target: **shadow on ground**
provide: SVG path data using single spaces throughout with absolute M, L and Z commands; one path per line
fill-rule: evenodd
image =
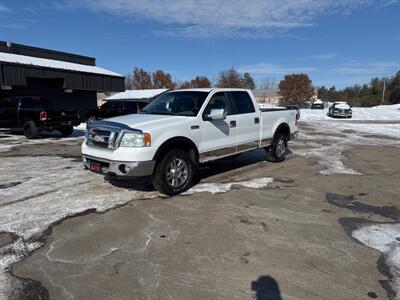
M 253 281 L 251 284 L 251 288 L 254 294 L 255 299 L 260 300 L 282 300 L 282 299 L 278 283 L 277 282 L 273 277 L 269 276 L 262 276 L 257 279 L 257 281 Z

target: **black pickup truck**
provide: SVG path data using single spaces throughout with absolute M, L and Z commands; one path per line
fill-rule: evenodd
M 22 128 L 25 136 L 29 139 L 37 138 L 42 130 L 49 131 L 56 130 L 60 131 L 63 136 L 70 136 L 73 132 L 73 126 L 76 126 L 80 124 L 80 118 L 77 109 L 62 108 L 55 106 L 52 101 L 44 97 L 26 96 L 21 96 L 19 97 L 11 97 L 0 99 L 0 128 Z
M 103 104 L 98 108 L 94 110 L 90 110 L 86 115 L 87 124 L 89 124 L 96 120 L 99 120 L 119 116 L 130 114 L 135 114 L 139 112 L 142 108 L 148 104 L 147 102 L 134 101 L 130 100 L 109 100 Z

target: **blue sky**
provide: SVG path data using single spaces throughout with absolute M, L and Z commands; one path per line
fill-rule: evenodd
M 377 76 L 391 76 L 400 69 L 400 0 L 321 0 L 176 0 L 172 1 L 158 0 L 70 0 L 48 1 L 0 0 L 0 39 L 20 43 L 97 57 L 97 65 L 125 74 L 137 66 L 152 71 L 161 68 L 171 73 L 175 80 L 186 80 L 198 75 L 205 75 L 215 81 L 219 71 L 232 67 L 242 72 L 250 72 L 259 84 L 274 79 L 278 82 L 285 74 L 306 72 L 316 85 L 343 87 L 351 84 L 369 82 L 370 78 Z

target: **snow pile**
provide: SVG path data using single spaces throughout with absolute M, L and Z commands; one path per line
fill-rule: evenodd
M 115 94 L 105 99 L 106 100 L 116 100 L 141 99 L 145 99 L 152 98 L 165 92 L 169 90 L 167 89 L 147 89 L 145 90 L 126 90 L 126 91 Z
M 229 191 L 235 186 L 241 186 L 249 188 L 258 189 L 264 188 L 273 182 L 273 178 L 258 178 L 253 180 L 233 182 L 219 183 L 205 183 L 199 184 L 195 186 L 182 195 L 189 195 L 200 192 L 208 192 L 214 194 L 225 193 Z
M 123 77 L 122 75 L 102 68 L 100 67 L 80 64 L 62 61 L 49 59 L 40 58 L 29 56 L 0 52 L 0 62 L 20 64 L 31 66 L 36 66 L 57 69 L 89 73 L 99 74 L 112 76 Z
M 308 122 L 318 121 L 335 120 L 338 122 L 350 122 L 352 120 L 374 121 L 378 120 L 383 121 L 400 121 L 400 105 L 393 105 L 389 106 L 381 106 L 368 108 L 364 107 L 352 107 L 353 116 L 351 120 L 344 119 L 333 119 L 327 116 L 328 108 L 321 110 L 301 109 L 301 116 L 300 120 Z
M 382 224 L 368 225 L 354 231 L 353 230 L 352 236 L 365 245 L 375 249 L 383 253 L 384 260 L 392 277 L 391 287 L 395 294 L 394 299 L 400 299 L 400 224 L 394 224 L 386 223 Z

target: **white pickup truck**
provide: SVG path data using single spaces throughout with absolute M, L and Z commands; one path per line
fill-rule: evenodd
M 210 88 L 206 89 L 185 89 L 166 92 L 149 104 L 138 114 L 122 116 L 95 122 L 88 127 L 82 149 L 83 165 L 92 171 L 117 177 L 135 178 L 151 176 L 154 187 L 160 192 L 169 195 L 178 194 L 190 188 L 196 167 L 201 164 L 259 148 L 266 149 L 269 159 L 277 162 L 285 160 L 287 149 L 287 142 L 297 136 L 298 128 L 299 110 L 294 107 L 260 109 L 251 91 L 242 89 L 229 89 Z

